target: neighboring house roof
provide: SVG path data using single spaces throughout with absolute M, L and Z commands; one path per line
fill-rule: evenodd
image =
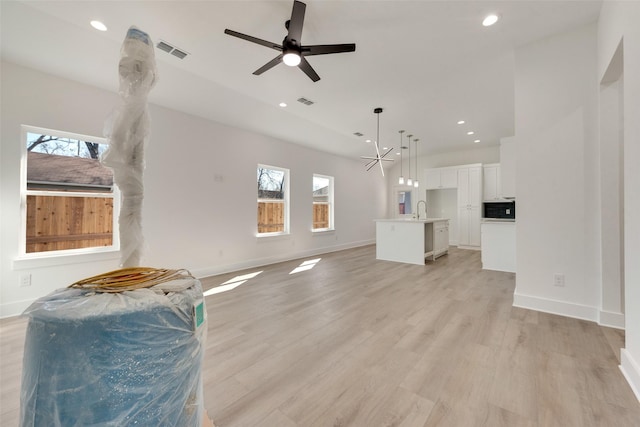
M 314 191 L 313 192 L 313 196 L 327 196 L 329 191 L 329 187 L 327 186 L 323 187 L 322 187 Z
M 314 202 L 328 202 L 328 198 L 329 188 L 330 187 L 326 186 L 313 191 L 313 198 Z
M 57 184 L 74 186 L 105 187 L 111 187 L 113 184 L 113 174 L 111 169 L 104 166 L 97 159 L 54 155 L 35 152 L 28 152 L 27 166 L 27 184 Z

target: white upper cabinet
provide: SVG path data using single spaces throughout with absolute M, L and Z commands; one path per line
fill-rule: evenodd
M 458 188 L 458 183 L 457 168 L 452 167 L 450 168 L 440 168 L 426 169 L 425 174 L 425 184 L 427 190 Z
M 472 166 L 458 169 L 458 206 L 461 207 L 477 207 L 481 206 L 482 200 L 481 194 L 482 192 L 482 166 Z
M 501 180 L 501 169 L 500 165 L 496 164 L 492 164 L 488 165 L 483 165 L 483 199 L 486 201 L 491 201 L 498 200 L 502 198 Z

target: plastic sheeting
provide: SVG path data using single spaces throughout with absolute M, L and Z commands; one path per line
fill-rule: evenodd
M 122 199 L 119 221 L 121 260 L 121 267 L 130 267 L 139 266 L 144 241 L 142 231 L 141 219 L 143 196 L 144 149 L 149 135 L 150 120 L 147 105 L 148 94 L 157 81 L 154 47 L 148 34 L 132 26 L 128 31 L 122 46 L 119 67 L 120 84 L 119 91 L 122 102 L 112 114 L 105 125 L 105 135 L 109 140 L 109 147 L 102 157 L 101 162 L 113 169 L 115 182 L 121 191 Z
M 96 293 L 83 289 L 61 289 L 36 301 L 24 312 L 29 318 L 25 343 L 21 398 L 21 427 L 53 426 L 58 427 L 155 426 L 200 426 L 203 418 L 201 372 L 207 322 L 197 325 L 195 307 L 202 302 L 202 289 L 199 280 L 186 279 L 167 282 L 150 288 L 118 293 Z

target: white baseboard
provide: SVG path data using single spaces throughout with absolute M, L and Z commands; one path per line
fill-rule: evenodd
M 624 330 L 625 328 L 625 315 L 621 313 L 612 312 L 600 310 L 599 315 L 599 325 Z
M 195 277 L 200 278 L 237 271 L 245 269 L 258 267 L 280 262 L 292 260 L 327 253 L 364 246 L 375 244 L 375 239 L 370 240 L 361 241 L 310 250 L 302 251 L 288 254 L 284 256 L 277 256 L 248 260 L 236 263 L 191 270 L 190 271 Z M 3 304 L 0 304 L 0 318 L 12 317 L 20 315 L 30 304 L 34 302 L 36 298 Z
M 461 245 L 456 246 L 460 249 L 473 250 L 480 251 L 481 249 L 481 247 L 477 246 L 471 246 Z
M 634 359 L 630 352 L 623 348 L 621 351 L 621 363 L 619 367 L 630 386 L 636 397 L 640 402 L 640 365 Z
M 0 304 L 0 318 L 12 317 L 20 315 L 26 308 L 34 302 L 37 298 L 23 300 L 4 304 Z
M 517 288 L 514 294 L 514 299 L 513 306 L 523 308 L 574 318 L 598 322 L 598 311 L 595 307 L 554 300 L 532 296 L 517 294 Z
M 334 252 L 368 245 L 375 244 L 375 239 L 333 246 L 301 251 L 287 254 L 248 260 L 235 263 L 190 270 L 193 275 L 199 279 L 212 276 L 253 268 L 259 267 L 272 264 L 321 254 Z

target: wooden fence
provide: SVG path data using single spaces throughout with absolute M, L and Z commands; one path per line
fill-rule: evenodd
M 284 232 L 284 202 L 258 202 L 258 233 Z M 329 227 L 329 204 L 313 203 L 313 229 L 321 229 Z
M 79 197 L 57 196 L 29 195 L 27 198 L 26 253 L 105 246 L 113 245 L 113 199 L 101 197 Z
M 313 203 L 313 229 L 324 229 L 329 227 L 329 205 L 324 203 Z
M 284 232 L 284 202 L 258 202 L 258 233 Z

